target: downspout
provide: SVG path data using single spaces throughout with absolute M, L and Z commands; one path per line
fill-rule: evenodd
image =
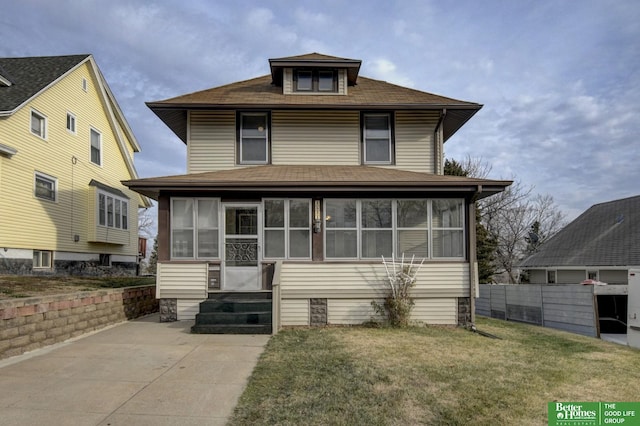
M 441 145 L 438 138 L 440 126 L 441 126 L 443 122 L 447 112 L 446 108 L 442 108 L 438 122 L 434 130 L 434 170 L 434 174 L 440 174 L 442 159 L 440 153 L 439 146 Z
M 469 261 L 469 272 L 470 294 L 470 316 L 472 328 L 475 328 L 475 311 L 476 297 L 478 296 L 479 282 L 477 256 L 476 223 L 476 201 L 479 195 L 482 191 L 482 185 L 478 185 L 469 205 L 469 248 L 470 252 Z

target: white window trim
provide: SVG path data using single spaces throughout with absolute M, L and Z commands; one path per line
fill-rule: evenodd
M 263 221 L 265 220 L 266 214 L 266 210 L 265 201 L 284 201 L 284 227 L 267 227 L 265 223 L 262 224 L 263 255 L 263 259 L 268 260 L 284 259 L 287 260 L 309 260 L 312 258 L 313 242 L 313 219 L 311 215 L 311 211 L 313 203 L 312 199 L 308 198 L 285 198 L 271 197 L 263 199 L 262 207 L 263 209 Z M 309 257 L 290 257 L 290 236 L 290 231 L 297 231 L 300 230 L 305 230 L 309 232 Z M 289 215 L 290 203 L 292 201 L 307 201 L 308 203 L 309 227 L 291 227 L 289 221 L 290 213 Z M 266 252 L 266 230 L 282 230 L 284 233 L 284 257 L 267 257 Z
M 48 134 L 48 120 L 46 116 L 37 110 L 32 108 L 29 117 L 29 129 L 31 134 L 43 140 L 47 140 Z M 42 135 L 37 134 L 33 130 L 32 123 L 32 119 L 34 115 L 38 117 L 42 122 L 41 131 Z
M 131 217 L 129 213 L 130 201 L 129 199 L 118 196 L 110 192 L 98 189 L 96 196 L 96 225 L 100 227 L 116 229 L 128 232 L 130 228 L 129 223 Z M 104 224 L 100 223 L 100 197 L 101 195 L 105 197 L 105 217 Z M 113 221 L 112 225 L 109 225 L 108 216 L 108 198 L 113 199 Z M 120 209 L 120 221 L 119 219 L 120 226 L 116 228 L 116 216 L 115 207 L 116 201 L 120 201 L 121 208 Z M 122 219 L 126 216 L 126 222 Z
M 53 258 L 53 251 L 45 250 L 33 250 L 33 254 L 32 259 L 37 253 L 38 255 L 38 259 L 39 267 L 34 264 L 32 266 L 33 269 L 44 270 L 46 269 L 49 270 L 53 268 L 54 261 Z M 42 253 L 49 253 L 49 265 L 45 266 L 42 266 Z
M 269 118 L 270 116 L 268 112 L 242 112 L 241 110 L 240 115 L 239 138 L 239 156 L 238 160 L 240 165 L 263 165 L 269 163 L 270 150 L 270 122 Z M 245 116 L 264 116 L 266 125 L 265 132 L 265 161 L 245 161 L 243 158 L 243 125 Z
M 89 147 L 89 159 L 91 164 L 101 167 L 103 166 L 103 142 L 102 133 L 98 130 L 91 126 L 89 136 L 90 134 Z M 92 161 L 92 137 L 91 139 L 92 132 L 95 132 L 99 137 L 99 145 L 100 143 L 99 154 L 100 158 L 99 159 L 99 163 L 96 163 Z
M 356 199 L 356 226 L 348 228 L 328 228 L 326 223 L 327 211 L 327 202 L 335 200 L 345 200 L 338 198 L 326 198 L 323 203 L 323 223 L 324 259 L 334 261 L 374 260 L 379 258 L 362 257 L 362 229 L 378 229 L 376 228 L 362 228 L 362 201 L 376 201 L 391 200 L 392 204 L 392 251 L 397 257 L 403 254 L 395 252 L 398 247 L 398 231 L 412 228 L 397 227 L 397 205 L 398 201 L 410 201 L 419 199 L 411 199 L 401 198 L 397 199 L 381 198 L 368 198 Z M 462 227 L 437 227 L 433 226 L 433 201 L 445 198 L 420 198 L 420 200 L 427 200 L 428 210 L 427 216 L 428 220 L 427 235 L 428 255 L 423 259 L 437 261 L 457 261 L 466 259 L 466 249 L 465 238 L 468 231 L 465 227 L 466 221 L 466 212 L 464 199 L 460 198 L 453 198 L 452 200 L 462 201 L 463 205 L 462 214 Z M 357 240 L 357 257 L 329 257 L 327 254 L 327 230 L 356 230 Z M 462 256 L 458 257 L 438 257 L 434 256 L 433 243 L 434 230 L 462 230 L 463 235 Z M 378 228 L 384 230 L 389 228 Z
M 224 220 L 223 214 L 222 203 L 220 198 L 204 197 L 171 197 L 170 208 L 170 234 L 169 251 L 170 259 L 175 260 L 194 260 L 198 259 L 215 260 L 220 260 L 222 255 L 224 238 L 222 231 L 223 220 Z M 198 230 L 200 229 L 198 226 L 198 209 L 197 211 L 198 200 L 217 201 L 218 205 L 217 213 L 218 217 L 218 228 L 201 228 L 205 230 L 209 230 L 218 229 L 218 257 L 198 257 Z M 187 256 L 181 257 L 173 255 L 173 230 L 174 232 L 173 206 L 174 200 L 189 200 L 193 202 L 192 220 L 193 226 L 190 228 L 179 228 L 184 230 L 191 229 L 193 233 L 193 256 Z
M 392 136 L 393 134 L 392 129 L 394 120 L 393 119 L 392 113 L 371 113 L 365 112 L 362 116 L 362 124 L 363 152 L 363 156 L 364 164 L 379 165 L 386 165 L 393 164 L 393 143 Z M 367 148 L 366 125 L 366 117 L 373 117 L 371 116 L 387 117 L 388 121 L 388 148 L 389 160 L 381 161 L 375 161 L 367 159 Z
M 77 133 L 77 122 L 75 114 L 71 113 L 72 112 L 67 111 L 67 116 L 66 120 L 67 120 L 66 126 L 67 130 L 70 134 L 76 135 Z M 72 125 L 72 129 L 69 128 L 69 119 L 71 118 Z
M 35 171 L 34 174 L 33 193 L 34 197 L 40 200 L 51 202 L 58 202 L 58 182 L 57 178 L 41 172 Z M 36 182 L 38 178 L 53 183 L 53 187 L 54 199 L 44 198 L 37 195 L 37 189 Z

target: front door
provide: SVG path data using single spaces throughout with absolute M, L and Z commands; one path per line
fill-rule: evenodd
M 224 234 L 223 289 L 229 291 L 243 291 L 260 290 L 259 260 L 260 256 L 259 235 L 259 206 L 248 204 L 226 204 L 224 208 Z

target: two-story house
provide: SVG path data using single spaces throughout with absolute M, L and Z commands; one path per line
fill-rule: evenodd
M 138 178 L 132 156 L 141 149 L 92 55 L 0 58 L 0 274 L 57 274 L 122 275 L 135 273 L 138 259 L 137 207 L 150 207 L 150 200 L 121 185 L 121 180 Z
M 383 296 L 385 272 L 381 256 L 425 259 L 412 294 L 415 299 L 413 320 L 437 324 L 454 324 L 470 322 L 475 280 L 474 201 L 504 190 L 511 182 L 443 175 L 443 145 L 482 105 L 443 97 L 359 76 L 361 61 L 313 53 L 269 60 L 271 73 L 264 76 L 148 104 L 158 117 L 187 145 L 187 174 L 128 181 L 123 184 L 159 202 L 159 218 L 157 296 L 169 319 L 193 319 L 203 299 L 235 291 L 273 293 L 273 318 L 276 329 L 279 325 L 352 324 L 368 321 L 375 314 L 370 302 Z

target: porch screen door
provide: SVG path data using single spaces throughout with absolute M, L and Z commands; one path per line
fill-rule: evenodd
M 223 289 L 230 291 L 237 291 L 260 290 L 259 259 L 259 218 L 258 205 L 226 205 L 224 209 L 225 213 L 225 223 L 224 262 L 223 266 L 224 272 Z

